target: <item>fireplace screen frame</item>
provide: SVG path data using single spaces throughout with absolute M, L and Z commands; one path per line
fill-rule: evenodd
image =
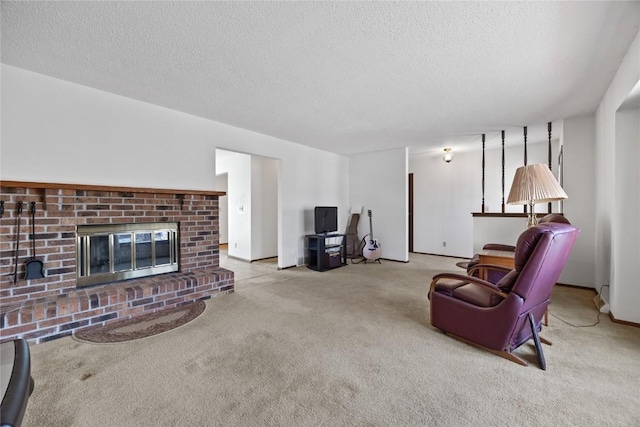
M 179 271 L 179 224 L 174 221 L 164 223 L 147 223 L 84 225 L 77 225 L 76 230 L 77 287 L 89 286 Z M 92 239 L 100 238 L 104 242 L 106 237 L 108 244 L 108 248 L 103 244 L 100 267 L 96 267 L 96 250 L 92 251 Z M 125 258 L 114 256 L 115 247 L 128 243 L 128 252 L 125 245 L 123 249 Z M 169 246 L 162 251 L 164 256 L 160 255 L 159 242 L 165 243 Z M 138 248 L 145 247 L 145 255 Z M 108 258 L 104 259 L 107 254 Z

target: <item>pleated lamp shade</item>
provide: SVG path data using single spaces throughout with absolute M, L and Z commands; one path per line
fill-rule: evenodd
M 533 205 L 537 203 L 544 203 L 568 199 L 567 195 L 553 175 L 548 166 L 543 163 L 519 167 L 516 171 L 507 201 L 508 204 L 521 205 Z

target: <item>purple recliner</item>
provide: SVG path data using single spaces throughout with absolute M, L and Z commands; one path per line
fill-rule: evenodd
M 515 250 L 515 268 L 495 284 L 478 278 L 459 274 L 445 273 L 434 276 L 429 290 L 431 325 L 473 345 L 483 348 L 522 365 L 528 365 L 525 361 L 511 352 L 533 337 L 540 367 L 547 369 L 538 334 L 541 328 L 541 322 L 550 300 L 552 288 L 558 280 L 580 230 L 568 224 L 549 222 L 529 228 L 520 235 Z

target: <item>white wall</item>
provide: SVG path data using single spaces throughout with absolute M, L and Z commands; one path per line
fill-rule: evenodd
M 506 228 L 497 229 L 499 221 L 481 221 L 489 228 L 475 231 L 472 213 L 481 211 L 482 203 L 482 153 L 481 149 L 474 151 L 456 152 L 452 163 L 444 163 L 441 153 L 436 153 L 410 156 L 409 171 L 414 174 L 414 251 L 419 252 L 461 257 L 471 257 L 477 251 L 474 247 L 474 240 L 483 239 L 488 235 L 494 235 L 491 239 L 475 245 L 480 247 L 485 243 L 502 243 L 515 245 L 518 236 L 527 223 L 523 218 L 519 229 L 517 224 L 518 220 L 510 221 Z M 485 149 L 485 212 L 500 213 L 502 202 L 501 178 L 502 164 L 502 151 L 498 144 L 493 143 L 494 148 Z M 523 146 L 510 146 L 505 148 L 505 201 L 506 201 L 516 169 L 524 163 Z M 528 143 L 527 158 L 529 164 L 548 162 L 548 142 Z M 523 206 L 505 205 L 505 212 L 523 213 Z M 547 204 L 536 205 L 536 212 L 546 212 Z M 552 141 L 557 154 L 558 138 Z
M 306 261 L 306 254 L 307 244 L 304 236 L 314 234 L 314 207 L 319 206 L 338 206 L 338 231 L 346 229 L 349 209 L 348 189 L 349 175 L 342 172 L 349 170 L 349 159 L 341 156 L 341 163 L 335 164 L 324 162 L 322 158 L 310 156 L 306 156 L 300 163 L 291 162 L 287 165 L 281 164 L 282 168 L 288 167 L 286 177 L 281 173 L 279 183 L 281 188 L 286 185 L 296 187 L 298 200 L 303 206 L 303 210 L 296 210 L 291 218 L 303 226 L 304 232 L 299 235 L 297 251 L 300 256 L 297 261 L 297 265 L 303 265 Z M 279 218 L 278 229 L 290 227 L 284 216 Z M 280 201 L 283 213 L 290 212 L 291 208 L 286 202 Z M 304 176 L 304 180 L 299 179 Z
M 226 180 L 229 230 L 228 231 L 229 241 L 228 254 L 233 257 L 249 261 L 273 257 L 277 257 L 278 251 L 278 193 L 277 195 L 279 161 L 259 156 L 220 150 L 216 150 L 216 170 L 218 174 L 223 173 Z
M 227 174 L 227 185 L 228 191 L 227 195 L 228 209 L 228 230 L 229 236 L 228 255 L 237 258 L 250 261 L 252 249 L 252 233 L 256 232 L 252 228 L 252 157 L 246 154 L 225 152 L 222 158 L 216 160 L 216 168 L 218 172 Z
M 223 196 L 219 196 L 219 244 L 228 244 L 228 194 Z M 218 173 L 216 176 L 216 182 L 215 189 L 219 191 L 228 192 L 228 173 Z M 216 154 L 216 166 L 218 163 L 218 157 Z M 215 171 L 219 172 L 218 166 Z
M 350 173 L 349 186 L 352 206 L 358 205 L 363 207 L 363 213 L 360 218 L 358 229 L 358 236 L 362 239 L 369 231 L 369 218 L 367 214 L 368 209 L 372 211 L 373 234 L 380 244 L 383 258 L 397 261 L 408 262 L 408 149 L 402 148 L 368 153 L 350 156 Z M 342 211 L 341 217 L 348 218 L 348 209 Z M 345 229 L 346 223 L 339 229 Z
M 594 194 L 595 184 L 595 116 L 584 116 L 564 120 L 563 133 L 564 159 L 564 177 L 563 188 L 569 197 L 563 204 L 565 217 L 570 220 L 573 225 L 581 230 L 559 282 L 588 287 L 595 287 L 595 260 L 596 254 Z
M 259 156 L 251 156 L 251 196 L 252 200 L 251 219 L 252 236 L 251 253 L 251 260 L 256 260 L 278 256 L 278 224 L 277 219 L 278 215 L 278 193 L 277 195 L 279 161 Z
M 409 172 L 414 174 L 414 251 L 419 252 L 471 258 L 473 254 L 472 247 L 473 223 L 471 213 L 479 211 L 481 204 L 481 152 L 455 153 L 452 163 L 445 163 L 440 153 L 428 155 L 411 156 L 409 163 Z
M 492 217 L 478 216 L 473 218 L 473 254 L 477 253 L 481 251 L 483 246 L 488 243 L 495 243 L 515 246 L 520 235 L 526 227 L 527 222 L 526 218 L 516 217 Z
M 215 180 L 215 171 L 213 167 L 215 147 L 212 143 L 212 136 L 199 118 L 38 74 L 2 64 L 1 98 L 2 118 L 2 155 L 0 161 L 0 172 L 3 179 L 29 181 L 178 189 L 212 190 Z
M 621 253 L 636 252 L 640 236 L 629 232 L 636 229 L 617 210 L 626 208 L 626 199 L 639 197 L 637 191 L 622 195 L 617 189 L 627 178 L 636 176 L 640 161 L 637 154 L 629 152 L 629 158 L 619 163 L 633 144 L 638 144 L 637 140 L 630 142 L 623 138 L 618 139 L 616 135 L 616 112 L 625 99 L 640 80 L 640 34 L 638 34 L 627 53 L 599 106 L 596 115 L 596 287 L 610 285 L 610 312 L 617 319 L 636 323 L 640 323 L 640 299 L 638 295 L 638 277 L 633 275 L 638 259 L 630 263 L 622 263 Z M 633 282 L 625 281 L 629 277 L 633 277 Z M 637 226 L 637 215 L 633 220 Z
M 610 303 L 615 316 L 640 324 L 640 168 L 640 108 L 616 112 L 615 183 L 615 208 L 613 217 L 615 226 L 615 241 L 613 261 L 614 280 L 616 292 L 611 293 Z
M 343 206 L 343 212 L 348 212 L 349 160 L 345 157 L 145 103 L 2 64 L 1 108 L 2 112 L 0 179 L 12 180 L 197 190 L 215 190 L 215 148 L 219 148 L 281 159 L 278 195 L 280 199 L 278 217 L 279 267 L 298 265 L 304 258 L 304 235 L 313 233 L 313 224 L 309 225 L 305 214 L 319 204 Z M 342 227 L 347 225 L 344 217 Z

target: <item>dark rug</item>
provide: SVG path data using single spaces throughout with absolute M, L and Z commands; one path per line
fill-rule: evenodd
M 173 329 L 185 324 L 199 316 L 204 311 L 206 304 L 202 301 L 197 301 L 193 303 L 169 309 L 166 309 L 114 322 L 105 326 L 98 326 L 81 330 L 74 332 L 74 335 L 77 339 L 93 343 L 113 343 L 129 341 L 154 335 Z

